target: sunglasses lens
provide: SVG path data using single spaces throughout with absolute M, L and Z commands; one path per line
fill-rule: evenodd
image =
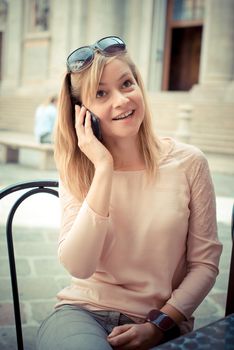
M 76 50 L 72 53 L 69 56 L 67 60 L 67 65 L 70 72 L 75 72 L 80 71 L 85 68 L 89 66 L 89 65 L 92 61 L 94 56 L 93 50 L 89 47 L 84 47 Z
M 121 51 L 125 51 L 126 46 L 125 45 L 125 44 L 120 38 L 116 37 L 109 37 L 101 39 L 97 43 L 97 45 L 100 50 L 107 54 L 109 54 L 111 55 Z
M 67 66 L 68 72 L 78 72 L 90 66 L 94 58 L 94 53 L 96 49 L 97 49 L 104 54 L 109 55 L 114 55 L 120 52 L 125 52 L 126 46 L 122 39 L 118 37 L 112 36 L 110 37 L 106 37 L 99 40 L 96 44 L 89 46 L 85 46 L 78 49 L 74 51 L 68 56 L 67 61 Z

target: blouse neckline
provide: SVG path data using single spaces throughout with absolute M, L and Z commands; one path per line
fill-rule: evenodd
M 173 138 L 169 137 L 161 137 L 159 138 L 160 148 L 160 152 L 159 165 L 165 161 L 173 150 L 175 146 L 175 141 Z M 114 170 L 114 173 L 119 174 L 117 173 L 124 174 L 141 174 L 146 172 L 146 168 L 142 168 L 144 169 L 130 170 L 117 170 L 119 169 Z

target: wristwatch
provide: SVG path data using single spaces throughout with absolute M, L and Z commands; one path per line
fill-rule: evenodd
M 159 310 L 154 309 L 149 312 L 147 316 L 146 321 L 152 323 L 157 327 L 163 332 L 165 337 L 165 341 L 168 341 L 180 336 L 180 330 L 178 326 L 173 319 L 166 314 Z

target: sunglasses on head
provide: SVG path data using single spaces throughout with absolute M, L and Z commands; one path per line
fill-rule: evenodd
M 119 53 L 126 52 L 126 46 L 123 40 L 116 36 L 108 36 L 98 40 L 95 44 L 88 46 L 81 47 L 75 50 L 68 56 L 67 61 L 67 69 L 69 73 L 79 72 L 87 68 L 92 64 L 94 58 L 95 50 L 106 56 L 113 56 Z

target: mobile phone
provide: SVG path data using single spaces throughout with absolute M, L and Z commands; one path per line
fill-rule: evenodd
M 100 122 L 99 117 L 97 117 L 94 113 L 89 110 L 88 111 L 90 112 L 91 116 L 91 126 L 94 134 L 96 138 L 100 141 L 102 140 L 101 130 L 100 126 Z
M 98 116 L 97 116 L 91 111 L 85 107 L 90 113 L 91 115 L 91 124 L 92 130 L 96 138 L 100 141 L 102 141 L 101 129 L 100 124 L 100 120 Z M 80 106 L 81 108 L 81 103 L 73 98 L 72 101 L 75 107 L 76 104 Z M 75 120 L 75 116 L 74 114 L 74 118 Z

